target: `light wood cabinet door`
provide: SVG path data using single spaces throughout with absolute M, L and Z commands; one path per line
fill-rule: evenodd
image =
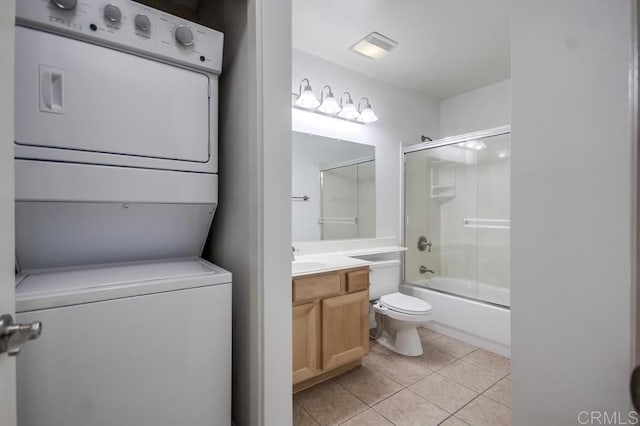
M 320 303 L 316 301 L 295 306 L 292 307 L 292 337 L 293 349 L 292 353 L 293 363 L 293 383 L 295 384 L 314 376 L 318 374 L 320 367 Z
M 322 368 L 327 370 L 359 359 L 368 353 L 369 346 L 368 323 L 368 312 L 369 308 L 368 291 L 362 291 L 355 293 L 347 294 L 322 300 Z

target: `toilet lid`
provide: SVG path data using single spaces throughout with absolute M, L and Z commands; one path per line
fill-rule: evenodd
M 380 298 L 380 301 L 382 305 L 390 309 L 401 313 L 412 314 L 425 314 L 431 311 L 432 307 L 429 303 L 421 299 L 397 292 L 391 294 L 385 295 Z

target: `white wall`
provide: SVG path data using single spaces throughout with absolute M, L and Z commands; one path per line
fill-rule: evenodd
M 450 98 L 440 101 L 440 136 L 444 137 L 457 135 L 511 124 L 511 80 L 507 80 L 484 87 Z
M 638 189 L 631 185 L 635 163 L 630 93 L 636 93 L 629 75 L 633 63 L 634 1 L 568 0 L 513 0 L 512 8 L 512 298 L 513 424 L 523 426 L 579 424 L 578 413 L 582 410 L 621 411 L 624 420 L 630 407 L 628 384 L 635 343 L 631 323 L 634 318 L 632 272 L 632 192 Z
M 311 135 L 293 132 L 292 145 L 292 196 L 309 196 L 309 201 L 292 201 L 292 238 L 293 242 L 306 241 L 314 241 L 321 240 L 321 227 L 318 220 L 321 215 L 321 195 L 320 172 L 321 166 L 335 164 L 359 158 L 374 157 L 374 147 L 370 146 Z
M 0 125 L 0 237 L 0 294 L 0 314 L 15 314 L 14 293 L 15 271 L 14 244 L 14 165 L 13 158 L 14 136 L 14 90 L 13 86 L 14 78 L 14 27 L 15 5 L 13 1 L 0 2 L 0 59 Z M 6 355 L 0 355 L 0 419 L 0 423 L 7 426 L 16 426 L 16 402 L 15 357 L 10 357 Z
M 225 33 L 225 48 L 220 101 L 220 202 L 204 256 L 233 272 L 233 420 L 239 426 L 292 424 L 291 377 L 291 272 L 290 268 L 291 216 L 291 115 L 290 111 L 291 51 L 291 0 L 221 0 L 223 14 L 211 18 L 223 20 L 222 28 Z
M 262 118 L 258 133 L 258 142 L 261 150 L 260 155 L 258 182 L 262 185 L 259 189 L 259 198 L 264 204 L 260 225 L 263 236 L 260 248 L 262 262 L 258 270 L 262 270 L 263 276 L 261 286 L 263 306 L 262 340 L 264 381 L 263 408 L 265 426 L 278 426 L 292 422 L 292 407 L 291 388 L 292 384 L 291 305 L 291 176 L 291 134 L 290 95 L 283 92 L 290 86 L 292 61 L 291 52 L 288 48 L 292 44 L 291 35 L 292 29 L 291 0 L 261 0 L 257 2 L 258 16 L 258 67 L 259 104 L 261 112 L 257 116 Z
M 377 122 L 363 126 L 295 110 L 293 114 L 293 130 L 374 145 L 376 150 L 376 231 L 378 236 L 394 235 L 399 237 L 401 233 L 401 207 L 402 203 L 401 184 L 402 144 L 408 145 L 420 142 L 420 135 L 426 135 L 436 139 L 439 135 L 439 102 L 426 96 L 394 87 L 304 52 L 293 49 L 293 70 L 291 88 L 291 93 L 298 93 L 300 80 L 308 78 L 316 95 L 319 96 L 321 88 L 326 84 L 330 84 L 336 97 L 348 90 L 356 102 L 362 97 L 368 97 L 379 118 Z

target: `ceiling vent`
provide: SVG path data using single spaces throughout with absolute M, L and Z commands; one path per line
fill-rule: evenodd
M 378 59 L 385 56 L 399 44 L 395 41 L 377 32 L 372 32 L 362 39 L 358 41 L 349 48 L 352 51 L 372 59 Z

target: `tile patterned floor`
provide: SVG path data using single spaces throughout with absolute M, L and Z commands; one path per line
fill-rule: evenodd
M 294 426 L 341 425 L 358 426 L 428 426 L 432 425 L 455 426 L 461 425 L 494 426 L 511 425 L 511 367 L 509 359 L 426 329 L 419 330 L 425 353 L 419 357 L 403 357 L 373 343 L 369 354 L 363 359 L 362 366 L 341 376 L 294 395 L 293 404 Z

